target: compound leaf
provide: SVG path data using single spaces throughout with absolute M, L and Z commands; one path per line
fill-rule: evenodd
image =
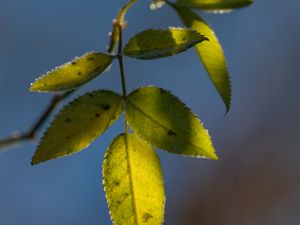
M 253 3 L 253 0 L 177 0 L 177 4 L 181 6 L 184 6 L 192 8 L 197 8 L 205 10 L 209 12 L 217 13 L 221 13 L 230 11 L 234 9 L 240 8 L 248 6 Z
M 38 78 L 35 82 L 31 84 L 30 91 L 48 92 L 70 90 L 68 89 L 73 89 L 89 81 L 94 78 L 98 75 L 102 73 L 112 62 L 113 56 L 102 53 L 95 52 L 91 52 L 84 55 L 80 57 L 76 58 L 72 61 L 56 68 Z
M 115 225 L 139 225 L 143 224 L 156 225 L 161 225 L 163 221 L 164 211 L 164 205 L 165 201 L 162 172 L 159 159 L 152 146 L 139 138 L 134 134 L 121 134 L 114 140 L 108 149 L 103 164 L 103 183 L 110 212 L 113 221 Z
M 163 89 L 151 86 L 139 88 L 132 92 L 126 99 L 126 114 L 127 120 L 133 131 L 150 143 L 159 148 L 174 153 L 182 155 L 200 157 L 204 157 L 213 159 L 217 159 L 209 134 L 195 115 L 179 100 L 169 92 Z
M 198 43 L 208 39 L 207 38 L 195 31 L 190 29 L 182 28 L 170 28 L 166 30 L 154 30 L 152 29 L 144 31 L 138 34 L 131 38 L 125 47 L 124 51 L 125 55 L 133 58 L 142 59 L 153 59 L 170 56 L 184 51 Z
M 228 112 L 230 108 L 231 98 L 231 84 L 226 62 L 225 56 L 221 45 L 218 40 L 214 32 L 210 26 L 199 16 L 188 9 L 183 7 L 178 7 L 174 4 L 174 8 L 178 13 L 185 25 L 203 34 L 211 40 L 200 45 L 195 46 L 197 52 L 211 80 L 217 90 L 223 101 L 226 107 Z
M 32 164 L 35 164 L 52 159 L 69 155 L 79 151 L 85 148 L 100 135 L 118 118 L 122 111 L 122 97 L 112 91 L 97 90 L 79 97 L 63 108 L 59 113 L 45 133 L 32 160 Z

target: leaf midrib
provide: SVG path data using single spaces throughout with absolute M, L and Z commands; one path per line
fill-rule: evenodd
M 126 102 L 130 104 L 140 112 L 151 120 L 158 124 L 164 129 L 167 131 L 171 130 L 171 128 L 169 128 L 158 121 L 157 120 L 146 113 L 141 109 L 133 103 L 131 101 L 127 100 L 128 101 Z M 187 140 L 181 136 L 177 136 L 178 138 L 187 143 L 190 144 L 195 147 L 201 151 L 208 153 L 209 156 L 211 154 L 204 149 L 198 146 L 192 142 L 188 140 Z
M 131 163 L 130 155 L 129 151 L 128 140 L 128 135 L 130 134 L 125 134 L 124 136 L 125 148 L 127 165 L 127 169 L 129 174 L 130 186 L 130 190 L 132 194 L 132 205 L 134 213 L 133 215 L 135 219 L 134 218 L 136 225 L 140 224 L 139 223 L 138 218 L 137 206 L 137 203 L 135 198 L 135 194 L 133 182 L 133 177 Z

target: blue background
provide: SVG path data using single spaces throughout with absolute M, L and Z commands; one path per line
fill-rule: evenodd
M 182 99 L 201 119 L 212 135 L 220 160 L 216 162 L 208 160 L 185 158 L 159 151 L 164 172 L 167 199 L 165 224 L 180 225 L 254 225 L 300 225 L 300 151 L 300 106 L 299 102 L 300 92 L 300 2 L 293 0 L 257 0 L 253 6 L 224 15 L 203 14 L 215 30 L 225 50 L 232 79 L 233 98 L 231 111 L 224 117 L 225 108 L 199 61 L 195 51 L 191 50 L 175 56 L 155 61 L 141 61 L 126 59 L 125 65 L 128 89 L 132 90 L 137 86 L 150 84 L 167 88 Z M 14 130 L 26 130 L 47 104 L 50 98 L 49 94 L 29 93 L 28 88 L 30 83 L 41 74 L 54 67 L 92 50 L 105 51 L 112 20 L 124 1 L 118 0 L 78 0 L 68 1 L 0 0 L 0 137 L 4 137 Z M 101 167 L 104 152 L 111 141 L 123 128 L 124 123 L 120 120 L 86 150 L 69 157 L 52 161 L 32 167 L 30 161 L 38 141 L 19 145 L 0 153 L 0 225 L 28 224 L 35 225 L 86 224 L 90 225 L 111 224 L 102 186 Z M 149 3 L 141 1 L 127 14 L 129 25 L 124 34 L 126 39 L 146 28 L 163 28 L 182 25 L 175 13 L 167 7 L 154 11 L 149 10 Z M 82 88 L 74 97 L 86 91 L 99 88 L 112 89 L 120 92 L 120 82 L 117 64 L 114 64 L 110 71 Z

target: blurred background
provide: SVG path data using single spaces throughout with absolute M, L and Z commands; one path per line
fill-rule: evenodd
M 164 172 L 167 199 L 165 225 L 300 225 L 300 118 L 300 87 L 300 1 L 290 0 L 257 0 L 251 7 L 222 15 L 202 14 L 213 27 L 224 47 L 232 80 L 233 98 L 231 111 L 224 117 L 225 108 L 202 66 L 194 50 L 156 61 L 141 61 L 126 59 L 125 65 L 128 89 L 132 90 L 137 86 L 151 84 L 169 89 L 183 100 L 201 119 L 213 138 L 220 160 L 216 161 L 180 157 L 159 150 Z M 28 88 L 30 83 L 41 74 L 54 67 L 92 50 L 105 51 L 108 43 L 108 33 L 111 29 L 111 22 L 124 0 L 80 0 L 66 1 L 0 0 L 0 137 L 5 137 L 13 131 L 28 129 L 51 99 L 50 94 L 29 93 Z M 0 154 L 0 225 L 28 224 L 35 225 L 83 225 L 102 225 L 111 224 L 102 185 L 101 166 L 104 153 L 111 140 L 123 130 L 123 122 L 120 120 L 86 150 L 69 157 L 48 162 L 32 167 L 30 161 L 38 141 L 21 144 Z M 140 1 L 128 14 L 129 27 L 125 32 L 125 39 L 146 28 L 163 28 L 182 25 L 175 13 L 167 7 L 150 12 L 148 2 Z M 85 86 L 69 100 L 88 90 L 103 88 L 120 92 L 119 68 L 114 64 L 109 72 Z

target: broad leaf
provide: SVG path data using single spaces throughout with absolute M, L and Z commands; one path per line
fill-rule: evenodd
M 177 4 L 183 6 L 194 8 L 198 8 L 201 9 L 206 10 L 209 12 L 218 13 L 227 12 L 237 8 L 240 8 L 248 6 L 253 3 L 253 0 L 177 0 Z
M 159 159 L 151 145 L 140 139 L 134 134 L 122 134 L 115 139 L 107 151 L 103 164 L 103 183 L 110 212 L 114 225 L 139 225 L 143 224 L 156 225 L 161 225 L 163 221 L 165 197 L 164 195 L 163 178 Z
M 112 62 L 113 56 L 102 53 L 92 52 L 86 54 L 82 57 L 76 58 L 72 61 L 54 69 L 38 78 L 35 82 L 31 84 L 30 91 L 48 92 L 53 91 L 61 91 L 66 90 L 73 89 L 87 82 L 103 72 Z
M 204 43 L 200 45 L 195 46 L 198 54 L 210 78 L 213 83 L 219 94 L 222 98 L 225 104 L 227 110 L 228 112 L 230 108 L 231 98 L 231 84 L 229 75 L 224 54 L 222 47 L 217 38 L 214 32 L 210 26 L 199 16 L 186 8 L 173 6 L 178 13 L 185 25 L 205 35 L 210 41 Z
M 131 38 L 125 47 L 124 52 L 127 56 L 134 58 L 141 59 L 153 59 L 170 56 L 184 51 L 198 43 L 208 39 L 207 38 L 195 31 L 190 29 L 180 28 L 170 28 L 166 30 L 147 30 L 140 33 Z
M 118 118 L 122 111 L 122 98 L 118 94 L 108 91 L 99 90 L 84 95 L 76 99 L 62 109 L 45 133 L 32 160 L 32 164 L 35 164 L 52 159 L 69 155 L 79 151 L 85 148 L 100 135 Z
M 169 92 L 160 88 L 150 86 L 148 87 L 142 87 L 134 91 L 127 97 L 126 112 L 128 122 L 132 129 L 139 135 L 154 146 L 172 153 L 183 155 L 208 158 L 217 159 L 209 134 L 198 119 L 185 105 Z

